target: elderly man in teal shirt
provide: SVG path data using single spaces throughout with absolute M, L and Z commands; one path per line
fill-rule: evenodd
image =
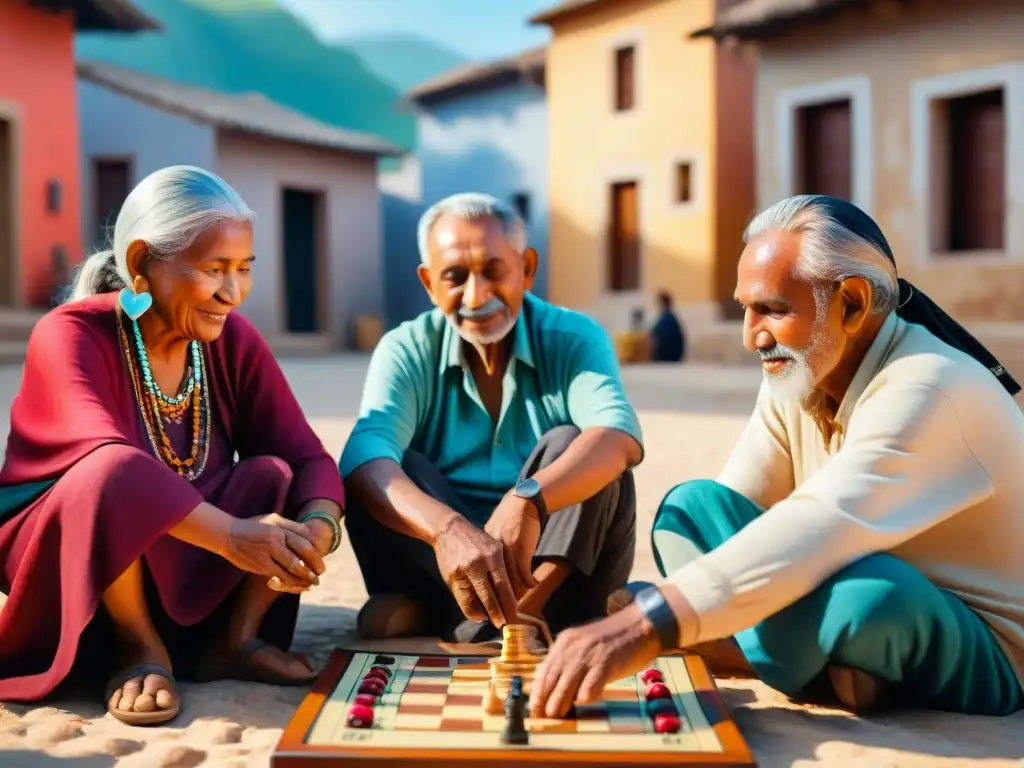
M 515 211 L 490 196 L 470 193 L 446 198 L 425 213 L 419 225 L 420 279 L 435 308 L 387 333 L 372 355 L 359 417 L 339 462 L 348 492 L 347 528 L 371 598 L 358 616 L 360 632 L 368 639 L 432 633 L 456 641 L 484 641 L 521 614 L 543 615 L 553 632 L 604 615 L 625 586 L 632 567 L 635 543 L 635 494 L 631 470 L 643 457 L 640 423 L 623 390 L 616 356 L 607 334 L 588 317 L 544 302 L 530 293 L 539 257 L 526 243 L 524 223 Z

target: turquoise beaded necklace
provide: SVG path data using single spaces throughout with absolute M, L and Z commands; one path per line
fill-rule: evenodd
M 200 360 L 201 352 L 199 342 L 193 340 L 190 344 L 190 348 L 192 363 L 187 380 L 178 395 L 171 397 L 164 394 L 161 390 L 152 375 L 147 354 L 137 321 L 132 321 L 133 332 L 144 384 L 148 392 L 166 405 L 173 406 L 182 404 L 191 393 L 196 385 L 202 385 Z
M 186 385 L 181 394 L 173 398 L 164 395 L 152 375 L 147 353 L 138 324 L 132 320 L 136 354 L 132 356 L 132 346 L 123 323 L 119 323 L 119 330 L 133 388 L 143 419 L 148 437 L 155 454 L 177 473 L 189 481 L 195 480 L 203 473 L 210 451 L 211 412 L 208 379 L 205 373 L 205 359 L 201 344 L 195 341 L 190 342 L 192 364 L 185 374 Z M 189 410 L 192 415 L 192 437 L 189 451 L 184 459 L 178 456 L 162 423 L 164 417 L 175 423 L 180 423 Z M 133 363 L 133 356 L 137 361 L 137 367 Z

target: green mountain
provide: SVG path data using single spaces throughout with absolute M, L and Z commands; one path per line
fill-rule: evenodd
M 390 35 L 336 40 L 338 44 L 358 57 L 367 69 L 401 93 L 405 92 L 415 85 L 469 62 L 467 57 L 443 46 L 412 35 Z
M 143 11 L 160 21 L 164 30 L 127 36 L 104 34 L 81 34 L 75 42 L 78 60 L 99 60 L 185 83 L 230 93 L 258 92 L 275 101 L 336 126 L 375 134 L 411 151 L 415 147 L 415 118 L 397 108 L 400 91 L 372 72 L 356 55 L 338 46 L 323 44 L 300 20 L 271 0 L 134 0 Z

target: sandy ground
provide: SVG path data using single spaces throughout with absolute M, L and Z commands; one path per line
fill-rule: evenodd
M 278 737 L 303 696 L 304 691 L 230 682 L 182 686 L 183 712 L 170 728 L 132 729 L 107 716 L 98 701 L 54 701 L 42 706 L 0 705 L 0 766 L 11 768 L 71 765 L 89 768 L 144 768 L 205 766 L 265 767 Z M 758 683 L 719 681 L 727 702 L 761 766 L 939 766 L 1024 764 L 1024 715 L 1003 719 L 970 718 L 930 713 L 905 712 L 872 719 L 856 718 L 839 711 L 796 706 Z M 722 465 L 748 414 L 760 375 L 757 369 L 694 367 L 652 369 L 643 367 L 626 370 L 627 385 L 640 413 L 646 437 L 647 459 L 636 472 L 642 530 L 647 530 L 659 500 L 673 484 L 689 478 L 713 476 Z M 284 361 L 285 369 L 308 415 L 329 450 L 337 456 L 352 425 L 366 364 L 365 358 L 349 357 L 322 361 Z M 334 646 L 352 637 L 355 611 L 366 597 L 351 549 L 345 546 L 328 559 L 329 572 L 317 590 L 304 598 L 295 647 L 322 662 Z M 6 416 L 21 374 L 17 368 L 0 369 L 0 429 L 6 434 Z M 656 574 L 647 537 L 640 538 L 634 577 L 653 578 Z

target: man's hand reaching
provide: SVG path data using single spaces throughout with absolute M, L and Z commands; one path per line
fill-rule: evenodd
M 507 570 L 516 599 L 521 600 L 528 590 L 537 584 L 532 572 L 532 560 L 537 548 L 541 532 L 540 518 L 537 509 L 527 500 L 508 494 L 498 505 L 484 529 L 487 534 L 501 543 Z
M 490 620 L 499 629 L 517 616 L 516 599 L 506 568 L 503 544 L 461 516 L 454 516 L 437 536 L 433 544 L 440 572 L 465 616 L 474 621 Z

